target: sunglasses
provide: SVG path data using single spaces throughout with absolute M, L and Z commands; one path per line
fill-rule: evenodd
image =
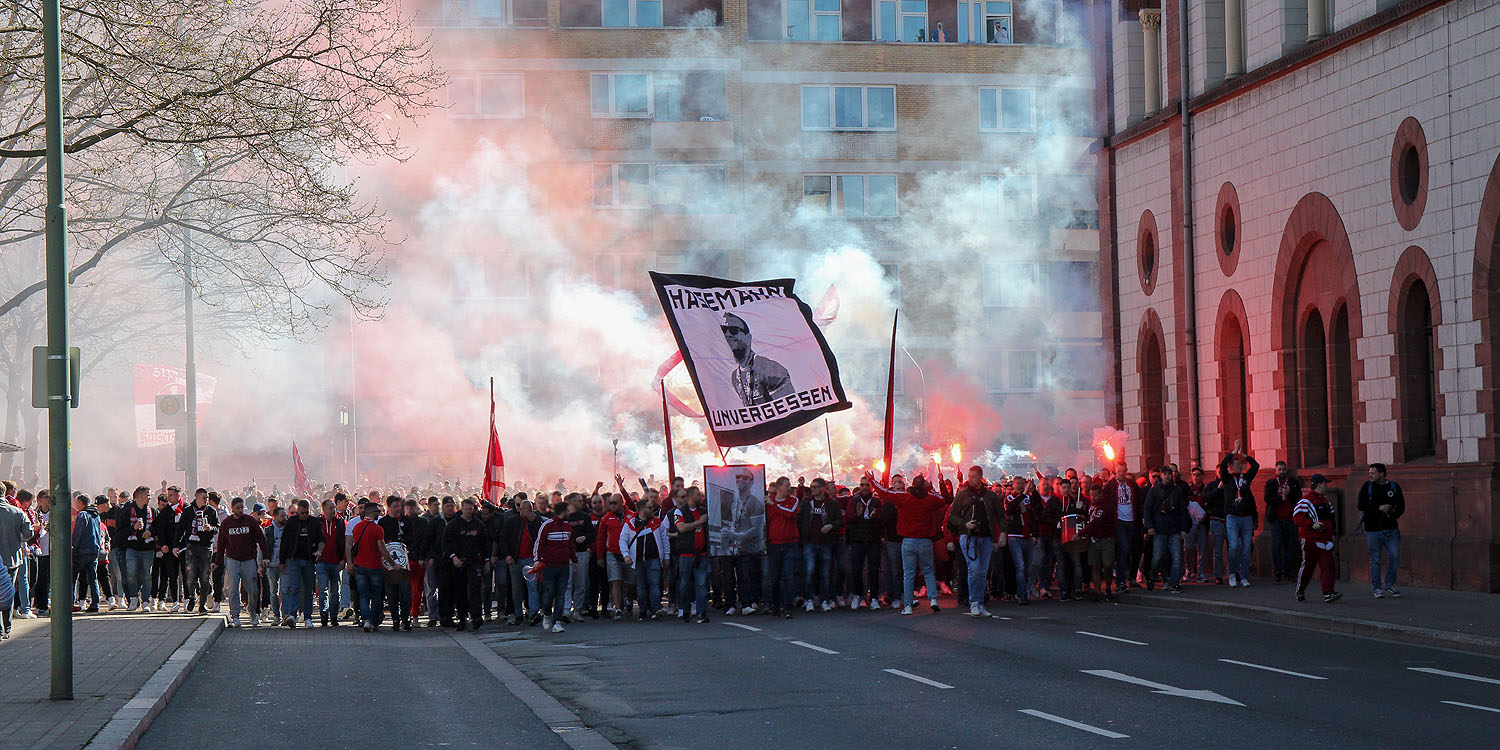
M 749 333 L 748 329 L 737 326 L 731 326 L 721 326 L 721 330 L 728 335 L 743 335 Z

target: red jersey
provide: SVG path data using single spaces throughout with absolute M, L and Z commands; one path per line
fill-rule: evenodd
M 357 524 L 350 533 L 354 544 L 353 562 L 357 567 L 383 569 L 383 558 L 379 550 L 384 544 L 384 533 L 379 524 L 372 520 L 366 519 Z
M 768 543 L 773 544 L 788 544 L 800 542 L 800 531 L 798 523 L 798 517 L 801 501 L 793 495 L 781 500 L 772 500 L 767 503 L 767 525 Z

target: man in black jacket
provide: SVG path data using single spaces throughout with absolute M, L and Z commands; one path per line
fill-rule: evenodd
M 195 494 L 194 502 L 187 506 L 178 517 L 173 546 L 186 568 L 187 575 L 185 593 L 188 609 L 196 599 L 199 614 L 206 614 L 211 588 L 211 561 L 212 543 L 217 534 L 219 519 L 217 510 L 208 504 L 208 492 L 201 489 Z
M 596 532 L 592 519 L 586 506 L 586 501 L 582 493 L 569 493 L 565 499 L 568 510 L 566 519 L 572 526 L 577 560 L 572 564 L 570 587 L 566 611 L 562 618 L 563 622 L 571 622 L 579 618 L 579 609 L 586 600 L 589 588 L 590 558 L 590 549 L 595 540 Z
M 313 594 L 315 579 L 315 561 L 321 552 L 324 541 L 321 520 L 310 516 L 310 504 L 305 498 L 295 501 L 295 515 L 288 519 L 283 529 L 279 563 L 283 566 L 281 585 L 282 625 L 295 628 L 297 612 L 300 608 L 305 627 L 312 627 Z
M 1277 461 L 1275 465 L 1275 475 L 1264 484 L 1265 520 L 1271 535 L 1274 580 L 1278 582 L 1295 580 L 1301 559 L 1296 525 L 1292 520 L 1292 511 L 1302 496 L 1301 482 L 1285 461 Z
M 444 496 L 440 505 L 440 512 L 437 517 L 429 520 L 428 566 L 432 573 L 431 577 L 438 590 L 436 616 L 433 609 L 429 608 L 429 626 L 433 626 L 433 617 L 438 616 L 443 627 L 454 627 L 454 615 L 457 598 L 457 581 L 451 565 L 445 564 L 448 559 L 445 553 L 445 537 L 447 524 L 458 515 L 454 497 Z
M 536 513 L 534 506 L 530 500 L 517 500 L 515 514 L 505 517 L 494 551 L 507 568 L 510 576 L 509 587 L 512 609 L 506 623 L 534 625 L 540 622 L 539 596 L 536 581 L 526 581 L 523 570 L 532 563 L 533 548 L 544 519 Z
M 1207 527 L 1209 540 L 1208 544 L 1212 549 L 1211 557 L 1215 584 L 1220 585 L 1224 584 L 1226 543 L 1227 533 L 1226 529 L 1225 492 L 1222 480 L 1216 477 L 1204 485 L 1200 493 L 1201 502 L 1206 516 L 1204 523 Z M 1207 561 L 1200 562 L 1200 570 L 1206 570 Z
M 405 517 L 412 523 L 411 541 L 408 547 L 408 563 L 411 573 L 409 586 L 411 594 L 408 616 L 412 620 L 419 618 L 423 602 L 424 582 L 426 566 L 428 537 L 427 526 L 427 519 L 420 515 L 420 508 L 416 495 L 405 499 Z
M 455 603 L 458 615 L 457 630 L 465 631 L 465 615 L 476 631 L 482 623 L 481 610 L 481 579 L 486 559 L 487 537 L 484 522 L 477 517 L 477 504 L 473 498 L 465 498 L 462 502 L 460 514 L 446 523 L 444 533 L 444 548 L 445 560 L 440 564 L 450 569 L 457 579 Z
M 1374 598 L 1400 597 L 1400 592 L 1394 587 L 1398 568 L 1400 536 L 1398 520 L 1405 510 L 1404 496 L 1399 485 L 1387 478 L 1387 467 L 1381 463 L 1373 463 L 1368 466 L 1369 481 L 1362 486 L 1358 496 L 1358 509 L 1361 511 L 1369 555 L 1369 571 Z M 1386 558 L 1385 574 L 1383 578 L 1379 559 L 1383 550 Z
M 1178 480 L 1174 469 L 1169 465 L 1160 469 L 1158 481 L 1148 491 L 1144 511 L 1146 519 L 1146 536 L 1152 540 L 1153 550 L 1152 564 L 1146 574 L 1146 588 L 1151 590 L 1164 562 L 1169 560 L 1170 566 L 1164 578 L 1164 587 L 1175 593 L 1180 593 L 1183 564 L 1182 554 L 1183 538 L 1191 525 L 1186 485 Z
M 1226 508 L 1226 528 L 1228 536 L 1229 576 L 1229 586 L 1249 586 L 1249 570 L 1252 553 L 1253 534 L 1258 526 L 1258 515 L 1252 484 L 1260 466 L 1253 457 L 1241 452 L 1240 443 L 1236 440 L 1233 451 L 1221 460 L 1218 470 L 1224 491 Z

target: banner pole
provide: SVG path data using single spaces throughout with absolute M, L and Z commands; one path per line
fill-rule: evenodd
M 893 317 L 886 400 L 886 408 L 884 424 L 883 449 L 884 469 L 882 473 L 882 484 L 889 486 L 892 460 L 893 460 L 894 399 L 895 361 L 897 333 L 897 328 L 899 320 L 899 309 L 897 309 Z
M 662 411 L 668 469 L 667 483 L 669 488 L 676 476 L 673 442 L 670 424 L 670 419 L 664 379 L 659 381 L 662 400 Z
M 831 441 L 831 429 L 829 426 L 829 418 L 825 416 L 825 436 L 828 449 L 830 472 L 830 482 L 837 486 L 836 471 L 834 465 L 834 459 Z

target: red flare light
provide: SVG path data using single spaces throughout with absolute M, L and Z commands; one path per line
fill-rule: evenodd
M 1106 461 L 1113 462 L 1116 457 L 1116 453 L 1115 449 L 1109 441 L 1101 441 L 1099 446 Z
M 958 443 L 954 443 L 950 449 L 950 453 L 953 463 L 956 465 L 960 463 L 962 459 L 962 452 L 961 447 Z

